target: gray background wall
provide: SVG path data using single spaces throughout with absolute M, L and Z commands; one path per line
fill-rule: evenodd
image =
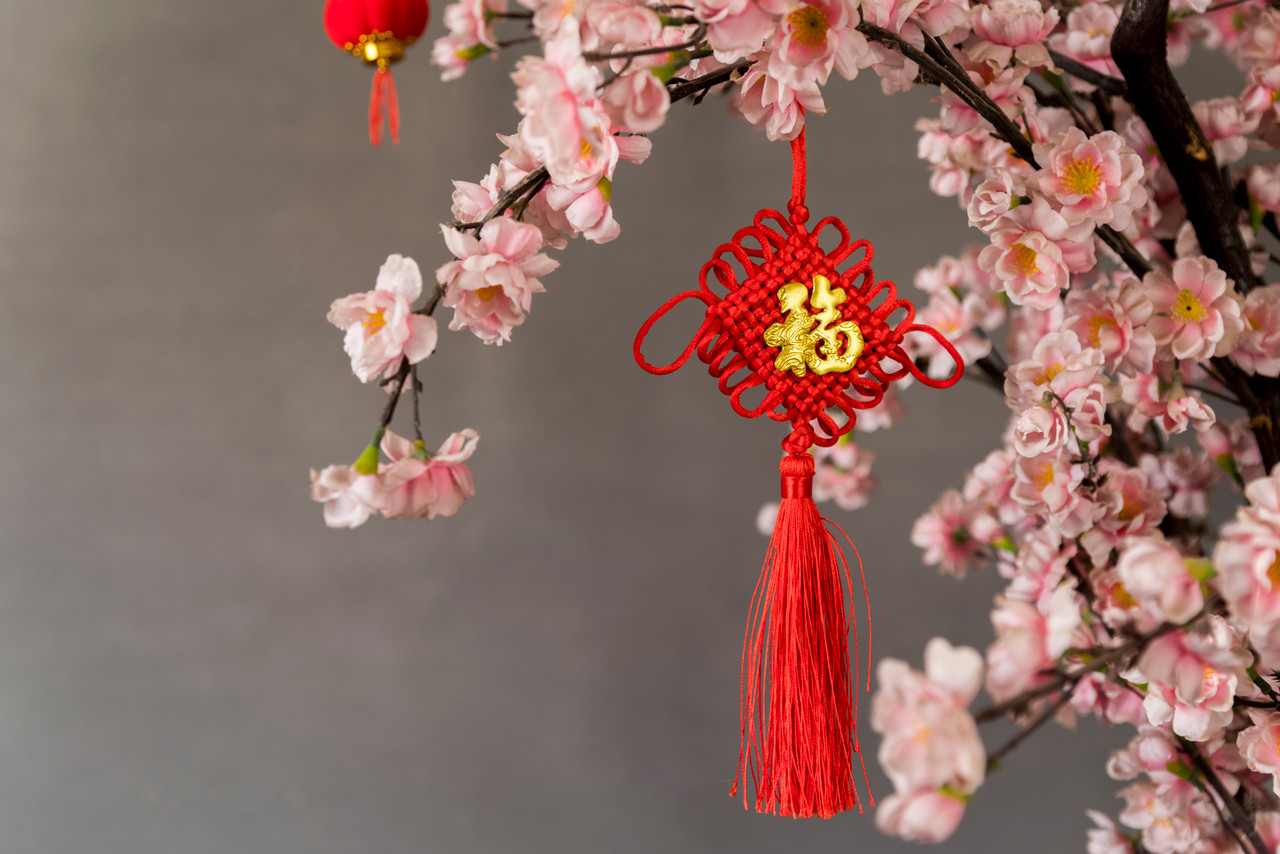
M 737 678 L 743 620 L 766 542 L 752 530 L 758 504 L 775 495 L 778 426 L 736 418 L 700 367 L 654 379 L 631 363 L 633 330 L 670 294 L 691 284 L 704 257 L 760 207 L 786 201 L 787 151 L 729 118 L 718 101 L 679 106 L 645 167 L 621 166 L 614 196 L 623 237 L 605 248 L 575 243 L 510 346 L 487 348 L 467 335 L 448 335 L 425 369 L 430 436 L 473 425 L 482 437 L 473 465 L 479 492 L 458 517 L 431 523 L 373 522 L 355 532 L 327 531 L 307 494 L 307 468 L 352 458 L 367 436 L 382 398 L 354 380 L 325 313 L 331 299 L 368 287 L 388 252 L 412 254 L 429 270 L 447 259 L 435 224 L 448 216 L 450 178 L 479 179 L 516 123 L 506 61 L 481 63 L 461 82 L 441 84 L 422 45 L 396 70 L 404 108 L 403 146 L 374 151 L 364 139 L 368 72 L 326 42 L 318 0 L 189 2 L 3 0 L 0 4 L 0 175 L 0 766 L 0 851 L 39 854 L 149 854 L 153 852 L 816 852 L 909 850 L 877 833 L 869 816 L 798 822 L 748 814 L 726 794 L 737 756 Z M 946 392 L 909 391 L 910 418 L 894 432 L 869 436 L 883 484 L 869 509 L 835 516 L 862 548 L 874 600 L 876 652 L 913 661 L 933 634 L 985 648 L 993 575 L 958 584 L 923 567 L 907 536 L 912 520 L 992 446 L 1005 418 L 998 397 L 973 383 Z M 931 110 L 928 91 L 886 99 L 870 77 L 828 87 L 831 116 L 812 122 L 813 211 L 839 214 L 877 246 L 878 275 L 908 284 L 914 270 L 972 238 L 953 202 L 933 198 L 915 154 L 914 118 Z M 1052 729 L 1016 753 L 980 793 L 947 851 L 1082 851 L 1086 807 L 1117 808 L 1101 763 L 1120 736 L 1084 723 L 1078 736 Z M 696 320 L 678 314 L 653 350 L 671 353 Z

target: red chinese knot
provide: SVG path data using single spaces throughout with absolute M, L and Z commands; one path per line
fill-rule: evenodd
M 764 416 L 792 424 L 780 465 L 781 497 L 769 547 L 750 608 L 742 658 L 739 765 L 731 795 L 741 786 L 744 808 L 752 805 L 746 781 L 751 778 L 756 811 L 794 817 L 829 817 L 862 805 L 854 779 L 853 755 L 862 753 L 856 730 L 858 663 L 850 664 L 848 634 L 856 621 L 850 565 L 839 542 L 812 500 L 815 459 L 807 452 L 812 445 L 831 446 L 855 426 L 857 411 L 878 405 L 892 382 L 911 376 L 936 389 L 955 384 L 964 370 L 959 353 L 936 329 L 915 322 L 915 310 L 890 281 L 875 281 L 870 242 L 852 241 L 845 224 L 829 216 L 807 231 L 805 140 L 803 132 L 793 143 L 793 183 L 787 218 L 775 210 L 763 210 L 728 243 L 721 245 L 700 271 L 700 288 L 676 295 L 651 316 L 637 334 L 633 352 L 639 365 L 655 375 L 674 372 L 696 352 L 740 416 Z M 651 327 L 677 304 L 693 298 L 706 304 L 705 320 L 677 360 L 661 368 L 646 362 L 640 350 Z M 930 335 L 954 361 L 955 371 L 936 381 L 915 365 L 902 345 L 911 332 Z M 754 408 L 743 402 L 743 393 L 764 386 L 763 399 Z M 820 237 L 833 230 L 840 241 L 829 251 L 820 246 Z M 859 556 L 858 567 L 868 611 L 867 656 L 871 641 L 869 605 Z M 712 278 L 726 293 L 713 292 Z
M 739 230 L 731 242 L 722 244 L 700 271 L 700 289 L 678 294 L 661 307 L 639 330 L 633 351 L 640 366 L 653 374 L 673 373 L 696 351 L 737 413 L 749 419 L 767 414 L 772 420 L 792 423 L 793 430 L 784 446 L 802 450 L 813 444 L 829 447 L 855 426 L 857 411 L 878 405 L 890 383 L 910 375 L 931 387 L 946 388 L 958 382 L 964 365 L 953 345 L 934 328 L 915 322 L 915 306 L 900 297 L 891 281 L 876 282 L 871 265 L 874 250 L 868 240 L 851 241 L 847 226 L 837 217 L 825 217 L 811 232 L 804 227 L 810 215 L 804 204 L 805 160 L 803 132 L 793 143 L 795 174 L 788 218 L 772 209 L 759 210 L 752 225 Z M 795 281 L 807 285 L 821 277 L 846 293 L 837 319 L 855 323 L 865 344 L 852 369 L 821 374 L 808 369 L 802 377 L 776 367 L 781 348 L 766 342 L 766 329 L 785 320 L 778 289 Z M 656 367 L 645 360 L 640 349 L 651 327 L 676 305 L 688 299 L 698 299 L 707 305 L 705 319 L 685 351 L 671 364 Z M 943 380 L 932 379 L 913 362 L 903 348 L 904 338 L 912 332 L 931 335 L 955 362 L 955 370 Z M 752 409 L 742 402 L 743 393 L 764 385 L 764 398 Z M 828 252 L 818 245 L 825 231 L 834 231 L 840 242 Z M 714 293 L 709 277 L 728 290 L 724 297 Z M 857 254 L 857 261 L 840 273 L 837 268 Z M 848 416 L 840 422 L 832 415 L 836 410 Z M 731 260 L 739 262 L 744 274 L 740 277 Z M 906 315 L 895 322 L 893 315 L 901 309 Z

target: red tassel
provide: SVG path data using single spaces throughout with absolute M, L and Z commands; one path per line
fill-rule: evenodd
M 369 110 L 369 128 L 370 142 L 375 146 L 381 146 L 384 123 L 383 118 L 384 106 L 386 113 L 386 126 L 389 130 L 392 143 L 399 145 L 400 113 L 398 103 L 398 97 L 393 76 L 388 68 L 381 67 L 375 72 L 371 94 Z
M 742 782 L 744 807 L 750 808 L 744 776 L 749 769 L 756 793 L 756 811 L 784 816 L 829 818 L 842 811 L 862 807 L 853 778 L 852 754 L 861 754 L 856 732 L 858 672 L 851 674 L 848 641 L 850 608 L 842 581 L 852 590 L 848 563 L 835 537 L 828 531 L 811 496 L 815 461 L 807 452 L 791 447 L 781 462 L 782 499 L 762 574 L 753 597 L 743 652 L 740 762 L 731 795 Z

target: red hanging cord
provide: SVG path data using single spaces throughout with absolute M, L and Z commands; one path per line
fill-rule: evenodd
M 369 109 L 369 130 L 370 142 L 375 146 L 381 146 L 384 127 L 384 108 L 386 113 L 385 124 L 393 144 L 399 144 L 400 115 L 397 93 L 393 76 L 388 68 L 379 67 L 375 73 L 372 86 Z

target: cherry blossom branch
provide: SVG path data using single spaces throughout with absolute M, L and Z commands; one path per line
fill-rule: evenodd
M 448 222 L 448 227 L 458 230 L 478 230 L 490 221 L 502 215 L 526 197 L 533 198 L 549 180 L 549 173 L 545 164 L 532 171 L 514 185 L 499 196 L 494 205 L 482 219 L 472 222 Z M 670 101 L 674 103 L 732 80 L 734 76 L 752 65 L 755 60 L 742 60 L 734 64 L 690 80 L 672 81 L 669 85 Z M 673 49 L 664 47 L 664 52 Z
M 1095 87 L 1106 95 L 1128 99 L 1128 87 L 1124 80 L 1101 73 L 1078 61 L 1059 53 L 1053 49 L 1049 49 L 1050 58 L 1059 67 L 1072 76 Z
M 1167 61 L 1167 18 L 1170 0 L 1129 0 L 1124 6 L 1111 40 L 1112 57 L 1128 82 L 1130 101 L 1149 129 L 1182 194 L 1188 215 L 1204 253 L 1210 256 L 1246 291 L 1260 284 L 1251 269 L 1249 253 L 1238 227 L 1238 211 L 1209 143 Z
M 1069 695 L 1080 680 L 1115 663 L 1133 659 L 1140 655 L 1151 642 L 1166 634 L 1189 627 L 1221 605 L 1221 600 L 1214 598 L 1207 602 L 1200 612 L 1184 623 L 1163 623 L 1149 633 L 1132 637 L 1121 646 L 1106 648 L 1096 647 L 1078 652 L 1076 656 L 1086 658 L 1086 663 L 1071 671 L 1055 670 L 1056 678 L 1023 692 L 1015 697 L 992 705 L 974 714 L 975 721 L 980 724 L 999 719 L 1009 713 L 1022 710 L 1038 699 L 1062 688 Z
M 380 435 L 389 425 L 394 415 L 406 381 L 410 374 L 414 373 L 415 428 L 419 434 L 416 438 L 421 439 L 420 430 L 420 417 L 417 405 L 418 401 L 416 369 L 406 359 L 402 359 L 400 367 L 392 377 L 381 382 L 389 397 L 380 416 L 376 434 Z M 432 290 L 422 308 L 415 310 L 415 314 L 430 316 L 438 306 L 445 293 L 445 286 L 438 283 Z
M 1073 690 L 1064 690 L 1062 694 L 1051 704 L 1031 723 L 1024 728 L 1001 747 L 988 756 L 987 767 L 989 771 L 998 768 L 1004 757 L 1010 753 L 1026 740 L 1057 714 L 1061 708 L 1069 702 L 1072 696 Z
M 1230 823 L 1236 830 L 1245 835 L 1256 854 L 1270 854 L 1270 850 L 1258 833 L 1253 819 L 1229 793 L 1211 765 L 1193 744 L 1179 737 L 1184 753 L 1191 761 L 1196 770 L 1220 798 L 1227 812 Z
M 995 129 L 996 134 L 1010 145 L 1016 155 L 1034 168 L 1039 169 L 1030 140 L 1006 114 L 975 84 L 942 43 L 936 40 L 926 39 L 925 50 L 921 50 L 891 31 L 864 21 L 856 28 L 871 40 L 879 42 L 898 52 L 918 65 L 939 84 L 946 84 L 954 94 L 971 107 Z M 1137 275 L 1141 277 L 1151 270 L 1150 265 L 1128 238 L 1108 226 L 1096 226 L 1095 233 Z
M 618 59 L 623 59 L 674 52 L 686 49 L 699 47 L 705 39 L 707 30 L 706 24 L 699 24 L 693 35 L 685 42 L 677 45 L 661 46 L 609 53 L 593 51 L 583 52 L 582 57 L 586 62 L 603 62 Z
M 744 72 L 757 61 L 752 59 L 747 59 L 706 74 L 687 80 L 672 80 L 669 86 L 670 100 L 674 103 L 690 96 L 704 93 L 714 87 L 731 81 Z

